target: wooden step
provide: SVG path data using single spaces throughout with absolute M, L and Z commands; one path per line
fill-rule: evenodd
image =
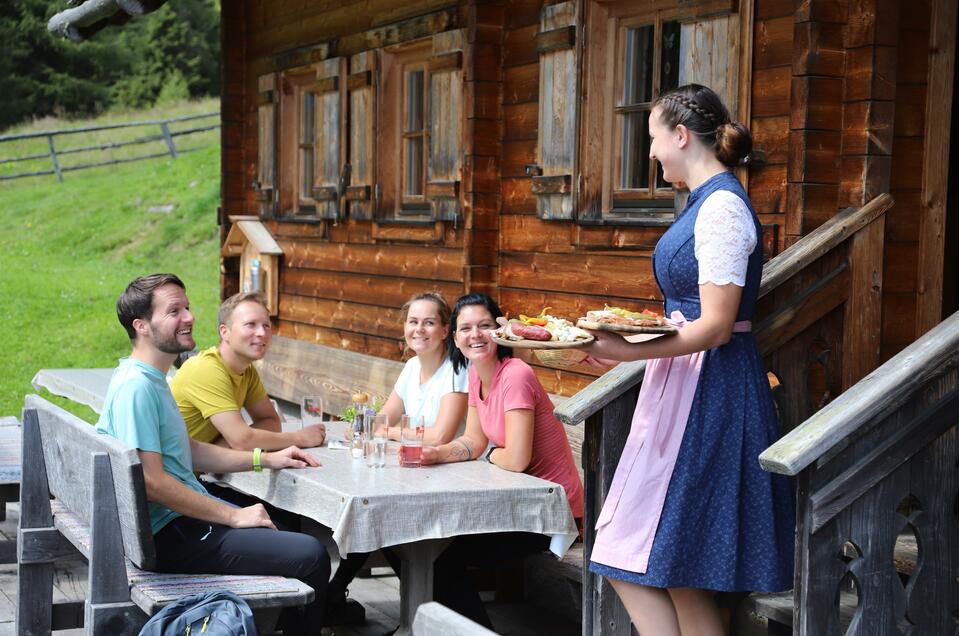
M 772 594 L 753 593 L 744 602 L 744 609 L 768 620 L 770 624 L 769 634 L 790 633 L 793 620 L 793 595 L 792 591 Z M 854 592 L 842 591 L 839 597 L 839 616 L 841 629 L 843 634 L 850 624 L 858 604 L 858 598 Z M 773 623 L 782 628 L 789 628 L 779 630 L 775 629 Z

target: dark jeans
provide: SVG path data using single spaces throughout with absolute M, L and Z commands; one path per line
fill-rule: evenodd
M 302 531 L 302 518 L 296 514 L 276 507 L 268 503 L 230 488 L 206 482 L 203 486 L 214 496 L 228 502 L 241 507 L 246 507 L 260 502 L 264 505 L 270 517 L 278 529 L 296 532 Z M 368 553 L 355 553 L 347 555 L 346 559 L 341 559 L 338 567 L 327 587 L 327 604 L 342 602 L 345 597 L 347 587 L 353 580 L 356 574 L 363 566 L 368 557 Z
M 263 528 L 245 528 L 239 529 L 181 516 L 170 522 L 154 536 L 157 558 L 156 571 L 177 573 L 261 575 L 279 575 L 298 579 L 315 589 L 315 600 L 303 609 L 288 607 L 280 618 L 285 634 L 314 633 L 317 626 L 322 624 L 327 598 L 327 587 L 330 576 L 330 559 L 323 544 L 313 536 L 296 532 Z

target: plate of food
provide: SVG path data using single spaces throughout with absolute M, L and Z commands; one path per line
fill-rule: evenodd
M 674 325 L 668 323 L 663 317 L 656 313 L 648 310 L 637 312 L 618 307 L 613 307 L 606 305 L 603 310 L 588 311 L 586 316 L 581 318 L 577 321 L 576 326 L 584 329 L 612 331 L 622 333 L 671 334 L 678 331 Z
M 498 344 L 514 348 L 545 349 L 563 349 L 580 347 L 593 341 L 594 337 L 586 331 L 577 327 L 569 320 L 549 315 L 547 306 L 539 315 L 530 317 L 522 314 L 518 319 L 499 319 L 500 327 L 492 332 L 492 340 Z

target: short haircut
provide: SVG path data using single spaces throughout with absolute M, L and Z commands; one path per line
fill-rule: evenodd
M 448 326 L 450 323 L 451 311 L 449 305 L 440 293 L 436 291 L 430 291 L 415 295 L 408 299 L 401 309 L 404 316 L 404 321 L 411 306 L 414 302 L 421 301 L 432 301 L 436 306 L 439 317 L 443 326 Z
M 185 286 L 181 279 L 174 274 L 166 273 L 159 273 L 137 278 L 131 282 L 117 300 L 116 309 L 119 321 L 126 331 L 131 341 L 136 340 L 136 332 L 133 326 L 134 319 L 150 320 L 154 311 L 153 300 L 153 294 L 156 289 L 168 284 L 173 284 L 185 290 Z
M 258 292 L 242 292 L 233 295 L 222 302 L 218 311 L 218 325 L 228 325 L 234 311 L 242 302 L 253 302 L 260 305 L 269 312 L 269 308 L 263 295 Z
M 468 362 L 455 343 L 456 323 L 460 312 L 465 306 L 476 305 L 485 307 L 494 319 L 504 315 L 497 303 L 489 295 L 482 293 L 470 293 L 459 298 L 456 302 L 451 315 L 451 328 L 448 335 L 448 355 L 453 365 L 454 373 L 466 368 Z M 498 344 L 496 351 L 499 360 L 512 357 L 512 349 Z

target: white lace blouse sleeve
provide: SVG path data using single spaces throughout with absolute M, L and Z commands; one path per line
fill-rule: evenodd
M 712 283 L 720 286 L 731 283 L 741 287 L 745 286 L 748 259 L 756 247 L 757 235 L 751 212 L 742 199 L 732 192 L 720 190 L 712 194 L 705 199 L 698 214 L 694 228 L 695 244 L 695 254 L 699 263 L 698 284 Z

